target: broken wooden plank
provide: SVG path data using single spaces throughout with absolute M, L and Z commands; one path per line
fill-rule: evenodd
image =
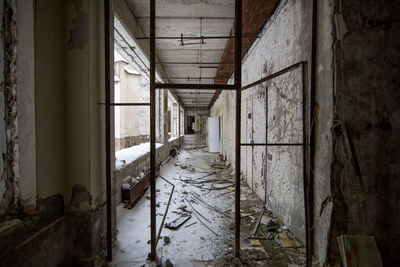
M 253 236 L 255 236 L 257 232 L 261 221 L 264 214 L 264 210 L 262 210 L 260 214 L 259 218 L 252 232 L 251 236 L 255 237 Z
M 165 227 L 172 230 L 176 230 L 177 229 L 187 221 L 191 218 L 191 215 L 187 215 L 189 216 L 183 216 L 178 218 L 171 222 L 165 224 Z

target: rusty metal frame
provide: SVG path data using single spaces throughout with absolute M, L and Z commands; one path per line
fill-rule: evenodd
M 156 235 L 156 185 L 155 187 L 156 179 L 156 157 L 155 136 L 156 132 L 155 125 L 155 118 L 156 112 L 155 107 L 156 103 L 155 103 L 156 79 L 156 66 L 155 64 L 156 60 L 155 54 L 156 44 L 155 40 L 156 24 L 155 18 L 156 14 L 156 0 L 150 0 L 150 105 L 150 171 L 150 214 L 151 250 L 149 256 L 150 260 L 155 260 L 156 256 L 156 248 L 157 244 Z
M 152 104 L 148 103 L 99 103 L 100 105 L 115 106 L 149 106 Z
M 156 42 L 156 0 L 150 0 L 150 108 L 150 122 L 151 126 L 150 133 L 150 203 L 151 209 L 150 213 L 151 241 L 151 251 L 149 255 L 153 261 L 156 257 L 156 249 L 157 241 L 156 234 L 155 179 L 155 162 L 156 158 L 155 151 L 155 89 L 186 89 L 209 90 L 236 90 L 236 126 L 235 171 L 235 186 L 236 190 L 235 197 L 235 256 L 240 257 L 240 135 L 241 87 L 242 31 L 242 0 L 235 0 L 235 81 L 234 85 L 208 84 L 170 84 L 156 83 L 155 74 L 156 58 L 155 60 Z
M 243 91 L 250 88 L 262 83 L 266 82 L 282 75 L 303 65 L 305 62 L 306 61 L 301 61 L 299 62 L 294 64 L 277 72 L 270 75 L 266 77 L 249 84 L 243 87 L 242 86 L 242 91 Z
M 155 83 L 155 89 L 183 89 L 194 90 L 192 89 L 199 90 L 218 90 L 216 89 L 225 90 L 236 90 L 236 86 L 235 85 L 217 84 L 183 84 L 163 83 Z
M 156 46 L 156 5 L 156 0 L 150 0 L 150 46 L 150 103 L 110 103 L 111 81 L 111 55 L 110 50 L 112 9 L 110 0 L 104 0 L 105 55 L 105 103 L 98 103 L 105 105 L 106 151 L 106 183 L 107 205 L 107 260 L 112 261 L 112 235 L 111 176 L 111 139 L 110 110 L 112 106 L 150 106 L 150 202 L 151 250 L 149 258 L 154 260 L 156 256 L 156 248 L 162 228 L 162 224 L 156 237 L 156 193 L 155 189 L 156 167 L 155 126 L 155 89 L 182 89 L 213 90 L 236 90 L 236 119 L 235 126 L 236 130 L 235 143 L 235 240 L 234 252 L 236 257 L 240 257 L 241 252 L 240 247 L 240 155 L 241 146 L 303 146 L 304 189 L 306 228 L 307 266 L 311 266 L 312 258 L 312 225 L 313 215 L 312 196 L 313 192 L 312 183 L 313 178 L 308 166 L 313 163 L 314 137 L 315 131 L 311 128 L 311 139 L 309 131 L 310 126 L 306 120 L 307 112 L 306 104 L 308 99 L 306 88 L 308 62 L 300 62 L 251 84 L 241 87 L 242 33 L 242 0 L 235 0 L 235 52 L 235 63 L 217 63 L 221 64 L 235 64 L 235 80 L 234 85 L 220 84 L 165 84 L 156 82 L 156 64 L 164 64 L 160 62 L 156 62 L 155 56 Z M 303 143 L 288 143 L 274 144 L 266 142 L 265 144 L 246 144 L 240 142 L 241 118 L 241 91 L 270 80 L 298 67 L 302 65 L 303 73 L 302 89 L 303 93 Z M 312 59 L 310 93 L 311 97 L 310 120 L 312 121 L 315 98 L 315 53 L 316 42 L 315 38 L 316 24 L 316 0 L 313 0 Z M 169 64 L 216 64 L 211 62 L 163 62 Z
M 308 61 L 301 61 L 268 76 L 243 87 L 242 91 L 271 80 L 284 74 L 301 67 L 302 73 L 302 80 L 301 84 L 302 96 L 302 110 L 303 126 L 302 143 L 268 143 L 268 116 L 266 117 L 266 143 L 241 143 L 240 146 L 266 146 L 266 150 L 268 146 L 303 146 L 303 185 L 304 197 L 305 219 L 306 241 L 306 258 L 307 266 L 312 266 L 312 220 L 313 216 L 312 201 L 312 190 L 310 190 L 310 155 L 309 151 L 310 143 L 310 131 L 308 121 L 308 112 L 307 108 L 308 104 L 307 83 L 307 79 Z M 266 88 L 266 103 L 268 103 L 268 88 Z M 268 105 L 266 105 L 266 114 L 268 114 Z M 268 168 L 268 164 L 266 163 L 266 168 Z
M 236 99 L 235 140 L 235 228 L 235 233 L 234 252 L 236 257 L 240 257 L 240 224 L 241 220 L 240 207 L 240 180 L 241 166 L 240 162 L 241 156 L 240 136 L 241 130 L 241 99 L 242 65 L 241 63 L 242 59 L 242 0 L 235 0 L 235 68 L 234 85 L 236 88 Z
M 227 63 L 209 62 L 176 62 L 168 61 L 162 62 L 164 61 L 159 61 L 155 63 L 157 64 L 168 65 L 202 65 L 234 65 L 234 63 Z
M 108 261 L 112 261 L 111 196 L 111 149 L 110 110 L 111 106 L 150 106 L 150 220 L 151 250 L 149 254 L 149 259 L 155 260 L 156 256 L 156 248 L 162 229 L 162 224 L 157 237 L 156 232 L 156 190 L 155 186 L 156 172 L 155 121 L 155 93 L 156 89 L 175 89 L 220 90 L 236 90 L 236 116 L 235 126 L 236 130 L 235 143 L 235 240 L 234 253 L 236 257 L 240 257 L 240 170 L 240 151 L 241 147 L 240 138 L 241 123 L 240 119 L 241 115 L 241 72 L 242 68 L 241 64 L 242 56 L 242 0 L 235 0 L 235 66 L 234 85 L 222 84 L 164 84 L 156 82 L 156 59 L 155 55 L 156 47 L 156 0 L 150 0 L 150 103 L 110 103 L 111 78 L 110 59 L 110 42 L 111 38 L 110 27 L 110 0 L 105 0 L 104 4 L 105 24 L 105 68 L 106 84 L 105 88 L 106 124 L 106 172 L 107 194 L 107 257 Z M 172 197 L 172 191 L 170 197 Z
M 160 175 L 158 176 L 165 181 L 172 186 L 172 187 L 169 198 L 167 205 L 166 210 L 163 216 L 159 229 L 157 236 L 156 245 L 157 245 L 161 236 L 161 234 L 166 217 L 166 216 L 168 212 L 169 208 L 172 198 L 173 192 L 174 194 L 175 185 Z
M 111 179 L 111 132 L 110 103 L 111 81 L 111 51 L 110 53 L 111 45 L 111 21 L 110 21 L 112 13 L 110 5 L 110 0 L 104 0 L 104 13 L 105 49 L 105 124 L 106 132 L 105 130 L 106 146 L 106 195 L 107 199 L 106 204 L 106 232 L 107 252 L 106 257 L 107 261 L 112 261 L 112 207 L 111 198 L 112 194 Z
M 242 143 L 239 145 L 244 146 L 302 146 L 305 144 L 301 143 Z
M 232 36 L 186 36 L 180 35 L 182 36 L 159 36 L 154 38 L 157 40 L 193 40 L 220 39 L 233 39 L 236 37 Z M 254 36 L 242 36 L 243 39 L 255 39 L 260 38 L 259 34 Z M 151 37 L 138 37 L 137 40 L 147 40 L 151 39 Z

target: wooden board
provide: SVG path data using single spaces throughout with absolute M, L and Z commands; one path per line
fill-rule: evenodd
M 149 173 L 145 175 L 145 176 L 129 189 L 125 190 L 122 190 L 122 195 L 123 201 L 128 201 L 129 204 L 127 204 L 129 208 L 132 208 L 137 201 L 145 192 L 149 185 L 150 173 Z M 158 175 L 160 171 L 160 165 L 156 165 L 156 175 Z
M 187 215 L 189 216 L 183 217 L 183 216 L 178 218 L 171 222 L 165 224 L 165 227 L 172 230 L 176 230 L 177 229 L 187 221 L 191 218 L 191 215 Z

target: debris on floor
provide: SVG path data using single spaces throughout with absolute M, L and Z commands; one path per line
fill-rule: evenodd
M 174 266 L 170 260 L 168 258 L 165 263 L 165 266 L 168 267 L 173 267 Z
M 185 226 L 185 228 L 187 228 L 193 225 L 197 224 L 197 222 L 192 223 L 190 224 Z
M 165 223 L 165 227 L 172 230 L 176 230 L 187 221 L 191 218 L 191 215 L 187 215 L 189 216 L 183 216 L 179 217 L 171 222 L 167 223 Z
M 217 169 L 228 169 L 229 167 L 230 166 L 223 164 L 225 163 L 213 163 L 215 164 L 211 164 L 210 167 Z
M 234 206 L 235 192 L 234 171 L 224 158 L 216 154 L 204 152 L 204 149 L 189 149 L 179 151 L 176 156 L 162 167 L 159 175 L 176 186 L 170 205 L 170 211 L 166 216 L 166 222 L 162 233 L 164 242 L 158 245 L 157 255 L 160 255 L 165 266 L 167 258 L 172 266 L 189 266 L 193 265 L 200 266 L 272 266 L 305 265 L 305 250 L 303 245 L 296 240 L 290 232 L 251 190 L 242 180 L 241 185 L 241 246 L 246 255 L 238 259 L 233 256 L 234 232 Z M 145 263 L 150 246 L 144 242 L 137 243 L 136 240 L 148 240 L 150 235 L 149 219 L 150 201 L 142 197 L 132 210 L 124 210 L 119 216 L 118 228 L 121 233 L 129 233 L 129 235 L 119 235 L 117 246 L 131 253 L 117 253 L 116 257 L 124 260 Z M 162 179 L 156 179 L 156 186 L 159 191 L 156 196 L 159 207 L 156 212 L 162 215 L 166 209 L 170 192 L 170 185 Z M 143 229 L 143 231 L 132 231 L 132 229 Z
M 282 232 L 276 235 L 276 238 L 277 242 L 281 244 L 282 248 L 296 248 L 300 247 L 299 243 L 295 240 L 292 239 L 288 237 L 288 233 L 285 231 Z
M 164 245 L 168 245 L 170 243 L 170 239 L 169 236 L 165 236 L 163 237 Z

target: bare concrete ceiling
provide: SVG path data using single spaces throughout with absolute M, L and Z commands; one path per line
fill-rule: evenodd
M 233 37 L 233 32 L 235 0 L 156 0 L 156 36 L 164 39 L 156 39 L 156 55 L 159 67 L 164 70 L 162 79 L 171 83 L 225 84 L 233 73 L 234 67 L 234 39 L 221 38 L 209 39 L 189 39 L 195 37 Z M 243 56 L 254 41 L 273 12 L 279 0 L 243 0 L 243 24 L 242 33 L 244 37 L 242 55 Z M 210 90 L 206 91 L 194 90 L 178 90 L 174 91 L 186 107 L 200 106 L 210 108 L 219 95 L 220 90 Z M 120 0 L 128 3 L 138 25 L 145 35 L 135 37 L 140 40 L 148 40 L 150 33 L 150 0 Z M 183 40 L 179 38 L 183 35 Z
M 242 41 L 242 55 L 243 57 L 256 39 L 255 37 L 261 32 L 265 24 L 273 13 L 279 1 L 277 0 L 243 0 L 242 19 L 242 35 L 245 37 Z M 234 62 L 235 51 L 235 47 L 233 39 L 229 39 L 226 45 L 225 50 L 222 56 L 221 61 L 214 80 L 215 84 L 227 84 L 228 78 L 234 73 L 234 65 L 228 63 Z M 210 109 L 221 92 L 221 90 L 217 90 L 209 106 Z M 233 29 L 229 35 L 233 36 Z
M 229 36 L 234 22 L 234 0 L 156 0 L 156 36 L 159 37 L 198 37 L 202 36 L 206 37 Z M 184 46 L 180 39 L 156 39 L 156 55 L 165 72 L 163 79 L 172 83 L 190 83 L 213 84 L 221 58 L 227 44 L 227 39 L 204 39 L 203 43 L 198 39 L 183 39 Z M 186 107 L 207 107 L 213 96 L 216 90 L 181 90 L 177 89 L 176 93 Z M 146 0 L 126 0 L 130 6 L 139 25 L 146 36 L 134 36 L 137 38 L 148 38 L 150 34 L 150 22 L 149 17 L 150 1 Z

